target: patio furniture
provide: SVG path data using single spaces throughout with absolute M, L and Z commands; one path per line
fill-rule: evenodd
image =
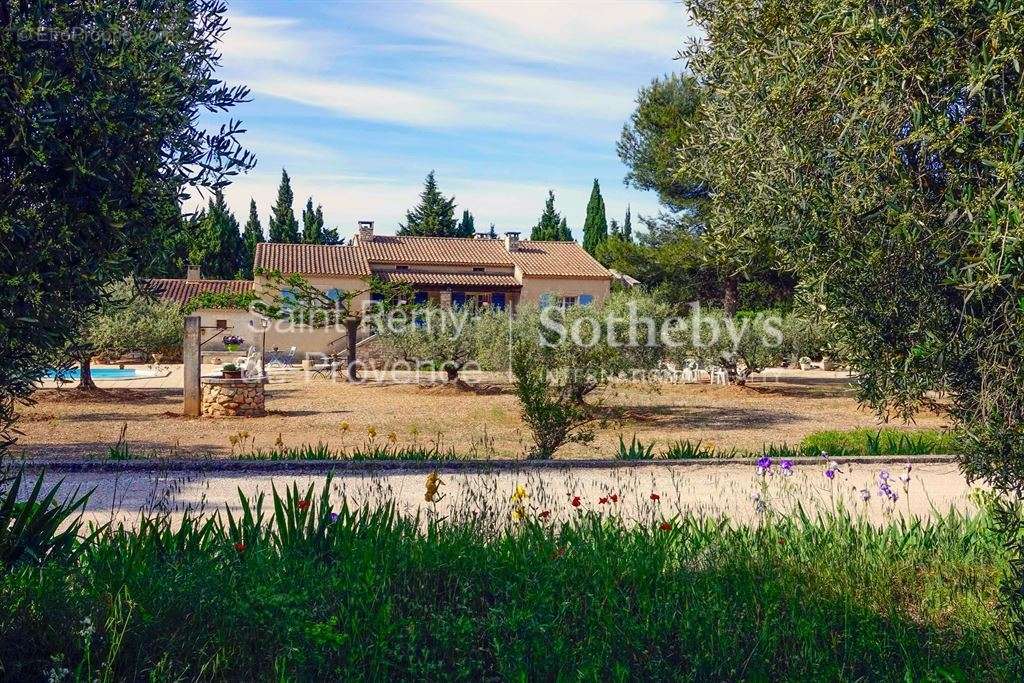
M 726 385 L 729 383 L 727 370 L 723 368 L 715 366 L 708 369 L 711 384 L 719 384 Z
M 291 367 L 294 361 L 294 357 L 296 352 L 296 346 L 292 346 L 287 352 L 281 352 L 276 347 L 268 353 L 270 357 L 267 363 L 267 366 Z

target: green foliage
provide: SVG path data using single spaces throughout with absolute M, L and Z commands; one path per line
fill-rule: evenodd
M 204 276 L 213 279 L 232 279 L 244 275 L 247 269 L 251 271 L 251 261 L 247 261 L 248 253 L 236 219 L 227 206 L 222 192 L 219 188 L 211 198 L 206 209 L 191 216 L 186 225 L 186 235 L 189 263 L 199 265 Z
M 265 239 L 256 204 L 253 198 L 251 199 L 248 218 L 243 230 L 242 237 L 244 248 L 242 275 L 243 279 L 251 279 L 253 276 L 253 268 L 256 246 L 257 244 L 265 241 Z
M 461 680 L 543 678 L 643 679 L 878 680 L 1013 679 L 1022 659 L 991 607 L 1005 556 L 988 514 L 876 525 L 841 514 L 812 519 L 801 515 L 754 527 L 692 517 L 673 517 L 669 531 L 624 522 L 592 512 L 575 514 L 569 522 L 543 524 L 530 508 L 526 522 L 500 529 L 484 522 L 403 518 L 392 504 L 376 509 L 331 506 L 324 490 L 294 487 L 249 499 L 217 518 L 145 516 L 138 528 L 109 529 L 71 563 L 16 569 L 0 577 L 0 658 L 10 679 L 31 679 L 59 664 L 89 679 L 188 678 L 207 671 L 236 680 L 339 678 L 357 672 L 385 680 L 443 676 Z
M 184 315 L 181 307 L 174 303 L 157 300 L 149 292 L 139 292 L 132 283 L 122 282 L 110 288 L 107 294 L 110 304 L 104 310 L 90 318 L 85 326 L 84 343 L 94 353 L 114 357 L 119 357 L 129 353 L 142 353 L 148 356 L 154 352 L 173 356 L 179 354 L 183 340 L 183 323 Z
M 420 203 L 414 208 L 407 211 L 405 223 L 399 225 L 398 235 L 421 236 L 461 236 L 460 227 L 454 215 L 455 203 L 455 197 L 447 198 L 440 192 L 435 179 L 435 174 L 433 170 L 428 173 L 425 182 L 424 189 L 420 196 Z
M 159 252 L 155 246 L 170 233 L 168 208 L 182 189 L 222 186 L 234 174 L 256 163 L 238 144 L 241 126 L 236 120 L 209 131 L 199 125 L 212 123 L 207 112 L 223 112 L 248 98 L 245 87 L 231 87 L 216 78 L 220 43 L 227 28 L 223 3 L 160 1 L 136 4 L 100 0 L 84 3 L 0 3 L 0 101 L 0 149 L 4 150 L 0 173 L 0 229 L 5 257 L 0 260 L 0 443 L 8 437 L 16 403 L 29 395 L 49 364 L 53 353 L 75 339 L 83 323 L 100 306 L 107 284 L 150 267 Z
M 322 206 L 318 205 L 314 209 L 312 197 L 309 197 L 306 205 L 302 212 L 302 242 L 308 244 L 323 244 L 327 243 L 324 228 L 324 220 Z
M 452 447 L 445 449 L 440 444 L 426 445 L 413 444 L 400 446 L 395 444 L 381 443 L 372 440 L 354 448 L 336 450 L 323 443 L 293 447 L 279 447 L 272 450 L 257 449 L 239 454 L 239 459 L 247 460 L 294 461 L 320 461 L 341 460 L 364 461 L 444 461 L 460 459 Z
M 269 223 L 269 242 L 284 243 L 297 243 L 302 242 L 298 223 L 295 217 L 293 207 L 294 195 L 290 182 L 290 178 L 285 169 L 282 169 L 282 174 L 276 201 L 272 208 Z
M 909 431 L 887 428 L 879 430 L 863 429 L 844 431 L 829 430 L 816 432 L 803 439 L 801 449 L 810 453 L 825 452 L 832 454 L 855 455 L 923 455 L 956 453 L 956 445 L 952 437 L 948 432 L 931 429 Z
M 669 444 L 663 454 L 664 458 L 672 460 L 680 460 L 703 459 L 718 457 L 714 448 L 710 446 L 703 445 L 701 441 L 692 442 L 688 440 L 678 440 Z
M 588 253 L 595 255 L 600 245 L 608 238 L 608 226 L 604 201 L 601 195 L 598 179 L 595 178 L 590 198 L 588 202 L 583 230 L 583 247 Z
M 81 514 L 88 502 L 89 494 L 80 497 L 78 490 L 60 502 L 56 499 L 62 482 L 58 482 L 43 494 L 44 477 L 40 474 L 26 494 L 22 489 L 24 470 L 20 469 L 12 475 L 0 462 L 0 578 L 18 564 L 39 565 L 49 561 L 69 562 L 88 547 L 98 530 L 81 539 L 83 528 Z
M 203 292 L 191 298 L 182 309 L 184 314 L 188 315 L 199 309 L 230 309 L 249 310 L 253 303 L 260 298 L 254 290 L 245 292 Z
M 596 386 L 594 378 L 580 368 L 565 367 L 559 362 L 553 349 L 521 343 L 513 351 L 511 369 L 514 379 L 514 390 L 519 401 L 523 421 L 531 431 L 533 446 L 527 454 L 527 459 L 551 459 L 559 448 L 568 443 L 590 443 L 595 435 L 589 426 L 595 419 L 592 407 L 583 402 L 583 397 Z
M 572 241 L 572 236 L 565 219 L 557 212 L 554 205 L 555 199 L 553 191 L 549 190 L 549 194 L 545 204 L 545 208 L 537 224 L 533 227 L 530 238 L 532 240 L 559 241 Z
M 620 434 L 618 448 L 615 458 L 619 460 L 628 460 L 632 461 L 639 460 L 650 460 L 654 458 L 653 454 L 655 445 L 654 443 L 645 446 L 637 440 L 636 434 L 634 434 L 629 445 L 627 446 Z
M 474 237 L 476 233 L 475 228 L 475 222 L 472 213 L 468 210 L 464 210 L 463 215 L 458 227 L 457 236 L 464 237 Z

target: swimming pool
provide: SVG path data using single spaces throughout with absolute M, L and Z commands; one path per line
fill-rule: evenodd
M 159 376 L 151 371 L 139 371 L 135 369 L 127 368 L 92 368 L 91 375 L 94 380 L 118 380 L 137 379 L 147 377 Z M 61 378 L 65 381 L 77 381 L 80 377 L 80 373 L 78 368 L 74 368 L 61 373 Z M 46 379 L 52 380 L 56 379 L 56 373 L 52 371 L 47 373 Z

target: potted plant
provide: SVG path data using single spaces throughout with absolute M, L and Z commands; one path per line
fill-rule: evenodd
M 801 370 L 809 370 L 813 368 L 812 362 L 810 358 L 806 356 L 804 356 L 799 359 L 799 365 Z
M 232 335 L 227 335 L 223 337 L 223 342 L 225 346 L 226 350 L 234 352 L 238 350 L 245 340 L 240 337 Z
M 222 377 L 226 379 L 240 379 L 243 371 L 234 364 L 228 363 L 222 367 Z

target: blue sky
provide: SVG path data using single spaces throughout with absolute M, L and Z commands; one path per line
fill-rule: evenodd
M 253 101 L 232 111 L 246 126 L 245 144 L 260 158 L 255 170 L 235 180 L 225 195 L 242 223 L 251 197 L 256 199 L 265 230 L 283 165 L 292 178 L 297 216 L 309 195 L 324 206 L 326 222 L 348 236 L 359 219 L 374 219 L 380 232 L 391 234 L 417 199 L 426 172 L 434 168 L 442 191 L 473 212 L 479 230 L 494 222 L 499 230 L 527 229 L 538 220 L 548 188 L 555 190 L 558 206 L 579 238 L 593 177 L 600 179 L 609 217 L 621 219 L 629 202 L 634 214 L 657 212 L 655 195 L 623 187 L 624 168 L 614 150 L 623 123 L 633 109 L 636 90 L 656 76 L 682 67 L 675 54 L 692 34 L 683 6 L 672 1 L 574 2 L 261 2 L 236 0 L 228 5 L 230 30 L 224 43 L 221 75 L 229 82 L 249 85 Z

